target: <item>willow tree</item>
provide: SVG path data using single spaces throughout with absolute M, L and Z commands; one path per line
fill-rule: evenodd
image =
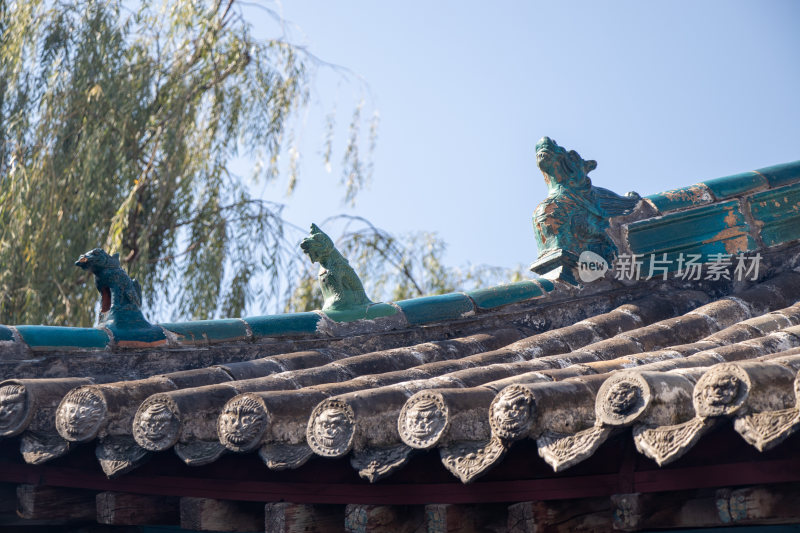
M 254 173 L 264 181 L 278 175 L 279 154 L 286 153 L 293 118 L 309 100 L 309 57 L 284 40 L 257 40 L 234 0 L 175 0 L 130 2 L 125 0 L 20 0 L 0 3 L 0 323 L 92 324 L 95 295 L 91 282 L 71 265 L 80 253 L 100 245 L 119 254 L 124 267 L 141 281 L 148 306 L 168 306 L 182 319 L 240 315 L 253 298 L 268 298 L 296 256 L 288 251 L 280 205 L 252 196 L 243 178 L 230 173 L 230 162 L 242 152 L 264 162 Z M 358 137 L 353 135 L 345 148 L 346 198 L 352 198 L 363 181 L 364 163 L 358 159 Z M 288 164 L 289 184 L 295 183 L 294 165 Z

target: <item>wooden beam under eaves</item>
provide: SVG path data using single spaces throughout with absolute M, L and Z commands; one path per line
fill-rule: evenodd
M 340 533 L 344 527 L 345 517 L 345 507 L 341 505 L 315 505 L 281 502 L 279 503 L 269 503 L 265 505 L 265 531 L 269 533 Z
M 180 528 L 198 531 L 233 532 L 250 532 L 259 531 L 264 528 L 264 506 L 253 502 L 232 501 L 201 498 L 180 498 Z
M 28 520 L 95 521 L 96 517 L 95 495 L 94 491 L 24 484 L 17 487 L 17 513 L 20 517 Z
M 101 524 L 114 525 L 178 525 L 180 521 L 178 498 L 174 497 L 152 496 L 106 491 L 96 495 L 97 522 Z

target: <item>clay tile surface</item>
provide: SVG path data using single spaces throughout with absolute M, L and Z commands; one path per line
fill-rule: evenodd
M 611 448 L 629 447 L 657 468 L 682 461 L 694 448 L 724 432 L 765 455 L 800 430 L 800 236 L 785 231 L 782 242 L 768 245 L 751 219 L 744 251 L 760 260 L 760 271 L 743 280 L 670 277 L 621 281 L 611 274 L 589 284 L 534 278 L 528 286 L 400 302 L 393 316 L 338 324 L 327 315 L 247 319 L 216 324 L 162 325 L 167 341 L 157 346 L 115 346 L 113 334 L 95 346 L 67 340 L 67 333 L 36 330 L 34 326 L 3 326 L 10 332 L 0 344 L 0 441 L 4 462 L 22 477 L 27 465 L 67 465 L 120 480 L 153 474 L 150 464 L 168 464 L 172 476 L 190 476 L 190 467 L 243 464 L 281 482 L 304 483 L 329 467 L 351 483 L 442 483 L 543 476 L 542 472 L 578 472 L 593 459 L 613 455 Z M 624 223 L 620 253 L 666 249 L 659 239 L 692 213 L 729 202 L 752 203 L 755 217 L 764 186 L 712 201 L 708 193 L 701 202 L 667 203 L 668 194 L 654 204 L 665 211 Z M 691 249 L 694 235 L 672 235 L 676 246 Z M 508 461 L 529 466 L 511 473 L 503 465 Z M 251 323 L 271 330 L 262 337 Z M 700 236 L 704 247 L 718 237 Z

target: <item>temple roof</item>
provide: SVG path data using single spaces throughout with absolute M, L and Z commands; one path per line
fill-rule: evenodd
M 68 455 L 85 442 L 94 446 L 99 467 L 109 478 L 134 474 L 147 460 L 159 454 L 176 454 L 188 467 L 214 463 L 226 454 L 257 454 L 266 470 L 300 470 L 311 457 L 345 458 L 367 483 L 392 476 L 425 450 L 437 450 L 442 468 L 466 484 L 493 470 L 517 446 L 534 446 L 543 462 L 559 473 L 587 460 L 610 439 L 629 434 L 639 453 L 661 465 L 673 463 L 728 421 L 743 440 L 760 451 L 771 450 L 800 428 L 798 371 L 800 367 L 800 161 L 713 180 L 641 199 L 634 210 L 610 219 L 608 232 L 617 250 L 617 260 L 591 266 L 581 259 L 570 278 L 556 271 L 505 286 L 361 306 L 355 314 L 336 310 L 154 325 L 153 329 L 127 328 L 121 322 L 96 328 L 64 328 L 32 325 L 0 326 L 0 437 L 18 442 L 22 460 L 38 466 Z M 688 275 L 687 259 L 693 255 L 697 269 Z

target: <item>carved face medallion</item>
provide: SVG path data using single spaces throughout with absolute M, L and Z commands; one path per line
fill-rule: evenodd
M 316 418 L 314 426 L 314 432 L 320 444 L 326 448 L 337 449 L 341 447 L 346 443 L 349 421 L 346 415 L 337 409 L 326 409 Z
M 739 392 L 740 386 L 740 380 L 735 376 L 728 374 L 723 374 L 717 379 L 708 384 L 703 390 L 703 398 L 706 404 L 715 407 L 723 407 L 733 402 Z
M 433 401 L 421 402 L 417 404 L 407 412 L 407 429 L 409 433 L 418 438 L 423 438 L 437 431 L 443 427 L 445 422 L 444 418 Z
M 730 415 L 739 410 L 745 402 L 749 394 L 750 386 L 750 379 L 745 371 L 735 363 L 723 363 L 713 367 L 698 380 L 694 388 L 693 399 L 695 410 L 698 416 L 705 418 L 711 416 Z
M 638 387 L 631 383 L 626 381 L 620 381 L 612 386 L 609 390 L 606 397 L 611 412 L 619 416 L 623 416 L 631 411 L 636 405 L 641 397 L 641 393 Z
M 348 453 L 355 430 L 355 420 L 353 410 L 346 402 L 336 399 L 330 399 L 324 401 L 315 408 L 310 417 L 306 432 L 307 443 L 316 454 L 328 457 L 338 457 Z
M 442 400 L 438 396 L 423 395 L 414 397 L 405 405 L 401 412 L 398 427 L 401 437 L 406 444 L 416 448 L 424 448 L 435 444 L 447 424 L 447 417 L 446 408 Z
M 531 408 L 532 400 L 531 396 L 519 388 L 510 388 L 498 395 L 493 404 L 491 411 L 493 429 L 503 438 L 514 438 L 519 436 L 527 429 L 530 424 L 531 418 Z
M 252 447 L 258 443 L 259 438 L 263 433 L 268 418 L 263 408 L 257 401 L 250 397 L 245 396 L 232 399 L 226 404 L 218 420 L 218 433 L 222 444 L 229 448 L 237 451 Z
M 158 441 L 163 439 L 169 434 L 173 433 L 178 423 L 169 409 L 163 404 L 157 403 L 153 403 L 143 412 L 139 420 L 139 424 L 143 434 L 148 440 Z
M 636 370 L 616 372 L 603 382 L 596 396 L 595 413 L 598 421 L 607 426 L 618 427 L 629 425 L 647 414 L 648 408 L 652 403 L 653 391 L 650 384 L 640 371 Z
M 162 451 L 172 446 L 177 439 L 182 424 L 168 402 L 156 397 L 144 402 L 137 412 L 133 422 L 133 435 L 139 446 L 151 451 Z
M 105 413 L 105 404 L 100 395 L 88 388 L 78 388 L 71 391 L 65 396 L 58 408 L 56 415 L 56 427 L 60 435 L 68 441 L 82 441 L 94 438 Z
M 19 425 L 23 423 L 26 413 L 27 407 L 27 397 L 24 385 L 10 384 L 0 388 L 0 436 L 3 436 L 16 430 Z

